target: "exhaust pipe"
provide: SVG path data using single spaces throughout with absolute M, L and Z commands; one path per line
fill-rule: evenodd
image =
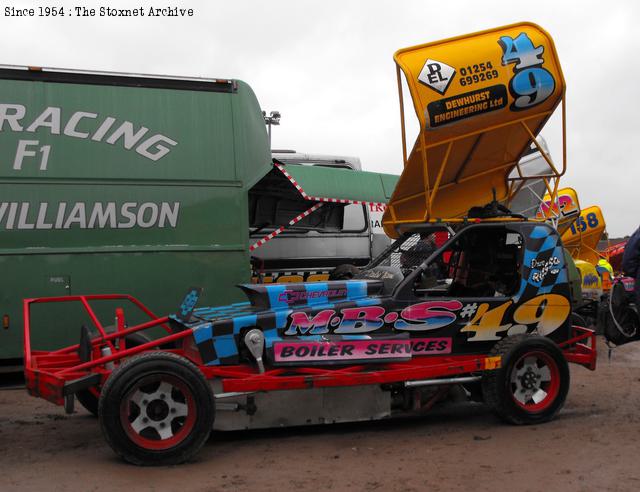
M 480 376 L 468 376 L 466 377 L 453 378 L 437 379 L 423 380 L 409 381 L 405 382 L 405 387 L 411 387 L 432 386 L 452 384 L 459 384 L 475 382 L 480 381 L 482 377 Z

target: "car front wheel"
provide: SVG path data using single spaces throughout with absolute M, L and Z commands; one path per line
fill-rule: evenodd
M 208 383 L 198 368 L 186 359 L 175 354 L 164 352 L 149 352 L 133 357 L 115 369 L 105 384 L 100 396 L 99 415 L 102 430 L 105 438 L 114 451 L 128 462 L 139 465 L 169 465 L 181 463 L 193 457 L 206 441 L 212 429 L 214 420 L 214 398 Z

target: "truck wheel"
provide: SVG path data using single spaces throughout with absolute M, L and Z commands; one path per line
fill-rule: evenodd
M 350 280 L 354 278 L 358 274 L 362 271 L 359 268 L 351 264 L 343 264 L 338 266 L 331 272 L 329 276 L 329 280 Z
M 100 393 L 100 389 L 94 386 L 87 389 L 76 392 L 75 397 L 81 405 L 92 414 L 97 417 L 98 415 L 98 408 Z M 132 348 L 151 341 L 151 339 L 142 333 L 133 333 L 125 337 L 127 347 Z
M 181 463 L 192 457 L 203 446 L 213 427 L 215 408 L 213 395 L 208 382 L 196 366 L 186 359 L 175 354 L 164 352 L 148 352 L 133 357 L 115 369 L 103 387 L 99 402 L 99 415 L 102 432 L 107 442 L 115 452 L 128 462 L 138 465 L 169 465 Z
M 568 364 L 562 352 L 554 342 L 542 336 L 522 334 L 505 338 L 497 343 L 491 351 L 490 356 L 502 356 L 502 365 L 500 369 L 488 372 L 483 376 L 482 389 L 485 401 L 499 417 L 508 422 L 519 425 L 526 424 L 537 424 L 551 420 L 563 406 L 569 389 L 570 379 Z

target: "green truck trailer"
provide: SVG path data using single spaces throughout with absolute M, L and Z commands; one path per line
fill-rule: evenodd
M 207 304 L 216 305 L 240 301 L 242 293 L 232 285 L 251 281 L 253 264 L 260 278 L 272 279 L 264 271 L 277 256 L 271 242 L 263 249 L 252 249 L 257 240 L 317 204 L 324 205 L 276 239 L 307 242 L 290 243 L 282 269 L 292 271 L 300 263 L 308 273 L 351 260 L 366 261 L 367 254 L 353 252 L 372 245 L 369 227 L 346 231 L 353 244 L 345 248 L 327 239 L 343 232 L 346 206 L 355 205 L 367 213 L 363 203 L 386 203 L 398 177 L 349 170 L 287 165 L 273 165 L 262 113 L 254 93 L 246 83 L 236 80 L 171 78 L 4 67 L 0 69 L 0 274 L 0 289 L 0 361 L 17 360 L 21 357 L 21 300 L 26 297 L 129 292 L 160 313 L 170 311 L 189 285 L 203 285 Z M 77 341 L 82 318 L 59 312 L 38 312 L 47 329 L 34 333 L 34 344 L 44 349 Z M 313 254 L 311 244 L 324 251 L 323 259 Z M 105 305 L 101 314 L 112 316 L 113 308 Z M 264 249 L 267 259 L 259 258 Z

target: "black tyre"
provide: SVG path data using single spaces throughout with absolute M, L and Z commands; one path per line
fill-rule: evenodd
M 343 264 L 338 266 L 331 272 L 329 276 L 329 280 L 351 280 L 362 271 L 359 268 L 351 264 Z
M 75 395 L 78 402 L 87 410 L 96 417 L 98 416 L 98 408 L 100 393 L 100 389 L 97 387 L 90 387 L 89 389 L 77 391 Z M 151 341 L 151 339 L 142 333 L 133 333 L 125 337 L 126 343 L 126 347 L 131 348 L 138 346 Z
M 171 465 L 183 462 L 194 456 L 206 441 L 213 427 L 215 408 L 213 395 L 208 382 L 196 366 L 183 357 L 168 352 L 149 352 L 133 357 L 115 369 L 103 387 L 99 402 L 99 416 L 102 432 L 107 442 L 115 452 L 128 462 L 138 465 Z
M 637 340 L 640 334 L 640 320 L 636 312 L 630 306 L 623 306 L 615 311 L 615 320 L 609 312 L 606 317 L 606 323 L 604 326 L 603 333 L 607 341 L 617 346 L 623 345 L 632 341 Z
M 570 375 L 567 362 L 562 352 L 554 342 L 542 336 L 522 334 L 505 338 L 496 344 L 490 353 L 490 356 L 502 356 L 502 365 L 500 369 L 487 372 L 482 379 L 482 390 L 485 402 L 492 408 L 497 415 L 506 421 L 515 424 L 537 424 L 551 420 L 563 406 L 569 389 Z
M 616 281 L 613 285 L 604 309 L 606 310 L 604 328 L 604 335 L 607 341 L 618 346 L 636 340 L 640 338 L 640 319 L 637 312 L 631 305 L 631 300 L 630 296 L 626 291 L 622 283 Z
M 571 324 L 575 326 L 583 327 L 588 328 L 592 323 L 589 322 L 587 317 L 582 315 L 575 312 L 572 312 L 571 317 Z

